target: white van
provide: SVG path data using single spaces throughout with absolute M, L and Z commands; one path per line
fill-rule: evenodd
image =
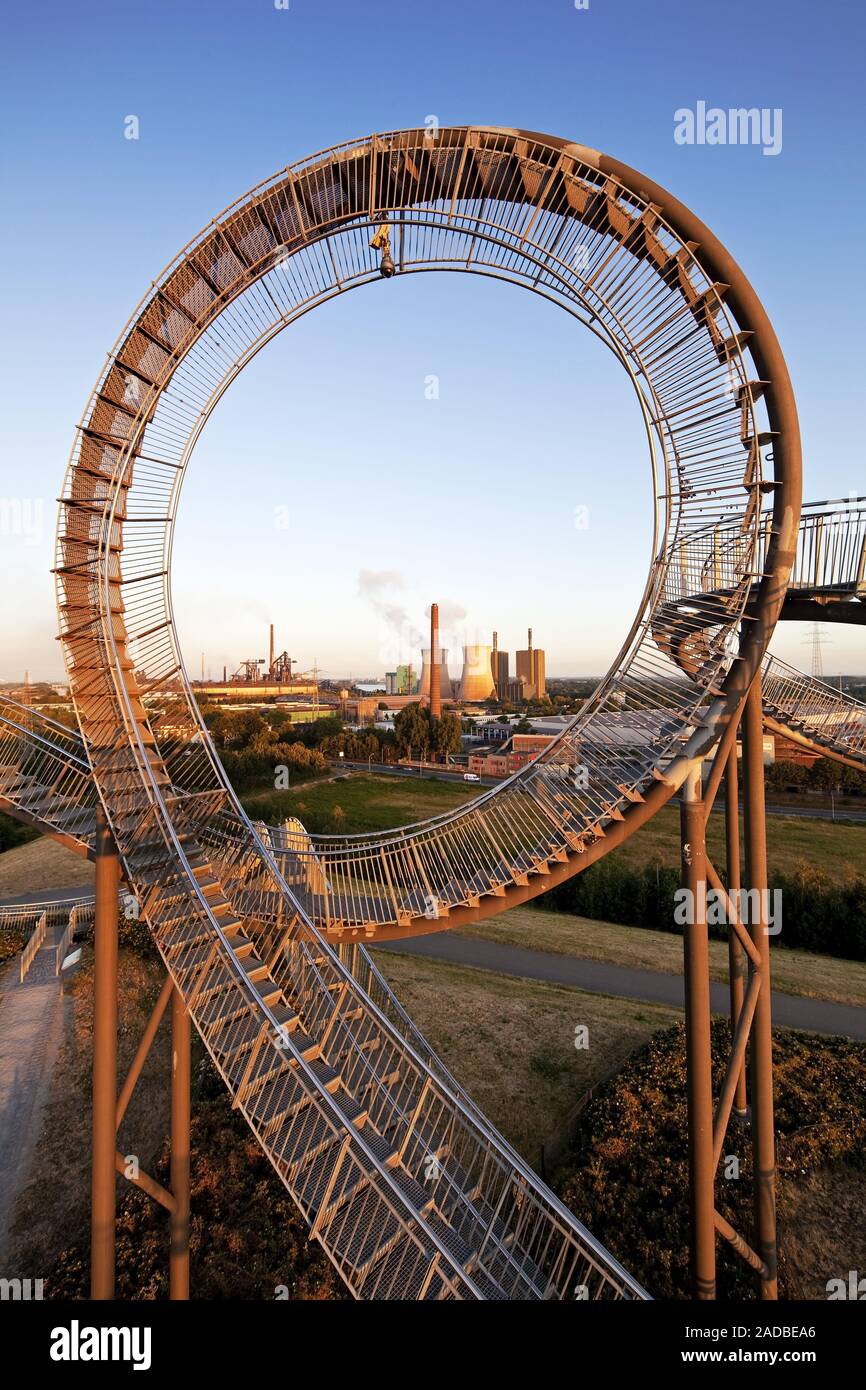
M 478 774 L 473 772 L 467 772 L 463 774 L 463 780 L 470 782 L 478 782 L 480 779 Z

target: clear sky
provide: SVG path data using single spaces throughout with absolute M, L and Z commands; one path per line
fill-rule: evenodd
M 2 48 L 3 317 L 0 430 L 0 497 L 4 502 L 0 680 L 61 674 L 50 568 L 56 503 L 76 421 L 106 352 L 150 281 L 200 227 L 254 183 L 310 152 L 369 131 L 422 124 L 479 122 L 548 131 L 612 153 L 667 186 L 706 221 L 739 259 L 768 308 L 791 366 L 805 442 L 805 498 L 834 498 L 866 490 L 863 445 L 863 6 L 838 0 L 729 0 L 718 6 L 687 0 L 594 0 L 582 11 L 570 0 L 390 0 L 293 0 L 281 11 L 269 0 L 182 0 L 72 5 L 50 1 L 6 9 Z M 187 481 L 175 550 L 175 599 L 187 665 L 197 675 L 201 651 L 212 673 L 266 653 L 268 621 L 302 669 L 317 662 L 326 674 L 374 675 L 409 657 L 431 598 L 444 608 L 447 644 L 489 640 L 493 627 L 512 652 L 531 624 L 552 673 L 599 674 L 618 649 L 643 584 L 650 543 L 649 479 L 638 412 L 625 379 L 597 342 L 551 306 L 515 289 L 467 276 L 418 275 L 365 288 L 317 310 L 262 352 L 224 399 L 202 436 Z M 675 111 L 697 105 L 782 109 L 782 149 L 676 143 Z M 826 673 L 866 670 L 863 629 L 832 628 L 822 654 Z M 809 666 L 803 631 L 794 624 L 773 642 L 781 656 Z M 124 119 L 138 116 L 140 139 L 124 139 Z M 589 508 L 589 528 L 575 530 L 575 507 Z M 439 400 L 424 396 L 429 376 L 439 377 Z

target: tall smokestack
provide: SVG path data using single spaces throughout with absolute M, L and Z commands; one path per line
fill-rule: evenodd
M 533 636 L 531 627 L 528 630 L 528 649 L 530 656 L 530 664 L 531 666 L 532 643 L 532 638 Z
M 430 612 L 431 624 L 430 651 L 430 712 L 431 718 L 439 719 L 441 715 L 441 693 L 440 678 L 441 657 L 439 645 L 439 616 L 437 603 L 432 603 Z
M 268 674 L 270 675 L 273 671 L 275 654 L 274 645 L 274 625 L 270 623 L 269 636 L 269 661 Z

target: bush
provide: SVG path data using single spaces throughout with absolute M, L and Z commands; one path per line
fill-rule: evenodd
M 39 837 L 40 832 L 33 827 L 26 825 L 3 813 L 0 813 L 0 852 L 10 849 L 29 842 Z
M 14 925 L 2 925 L 0 929 L 0 963 L 7 961 L 22 950 L 30 933 L 30 928 Z
M 680 1023 L 655 1035 L 588 1103 L 569 1153 L 554 1180 L 554 1188 L 569 1207 L 656 1298 L 689 1298 L 687 1134 L 684 1026 Z M 834 1163 L 862 1164 L 866 1125 L 862 1101 L 866 1080 L 866 1046 L 840 1038 L 820 1038 L 784 1031 L 774 1035 L 773 1045 L 778 1181 L 786 1184 Z M 717 1208 L 738 1230 L 749 1229 L 751 1200 L 751 1145 L 748 1130 L 731 1127 L 724 1152 L 736 1154 L 740 1162 L 740 1180 L 716 1184 Z M 717 1244 L 719 1298 L 754 1298 L 751 1272 L 721 1240 Z M 717 1096 L 722 1080 L 731 1036 L 726 1020 L 713 1020 L 713 1085 Z M 780 1293 L 795 1297 L 797 1290 L 787 1287 L 784 1229 L 780 1245 Z
M 774 946 L 800 948 L 852 960 L 866 960 L 866 878 L 854 874 L 842 885 L 833 883 L 824 872 L 801 864 L 792 876 L 773 874 L 769 887 L 782 892 L 783 930 L 773 941 Z M 672 932 L 680 931 L 674 920 L 675 894 L 681 883 L 679 872 L 656 861 L 635 869 L 605 858 L 539 898 L 539 906 L 620 924 Z M 710 926 L 711 935 L 725 940 L 727 931 L 725 926 Z

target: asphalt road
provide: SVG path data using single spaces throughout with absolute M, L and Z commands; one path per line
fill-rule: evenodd
M 481 939 L 446 931 L 382 944 L 374 950 L 392 951 L 598 993 L 659 1003 L 682 1009 L 684 1005 L 682 976 L 633 968 Z M 866 1041 L 866 1008 L 773 992 L 773 1017 L 775 1025 Z M 68 888 L 25 894 L 3 899 L 3 904 L 67 900 L 85 895 L 86 888 Z M 711 981 L 711 1005 L 715 1013 L 727 1013 L 729 1006 L 728 985 Z
M 93 888 L 84 883 L 78 886 L 52 889 L 45 889 L 4 897 L 0 901 L 0 906 L 7 906 L 40 903 L 73 901 L 79 898 L 86 898 L 93 895 Z
M 449 932 L 443 932 L 380 945 L 376 950 L 396 952 L 619 997 L 631 998 L 683 1008 L 683 976 L 626 967 L 489 941 Z M 866 1009 L 784 994 L 773 991 L 773 1017 L 775 1025 L 813 1032 L 866 1040 Z M 728 987 L 724 984 L 711 982 L 711 1005 L 714 1012 L 727 1014 L 729 1007 Z
M 366 762 L 354 762 L 344 761 L 340 766 L 350 770 L 368 772 L 374 775 L 394 776 L 399 780 L 406 780 L 410 777 L 464 783 L 464 773 L 460 770 L 454 771 L 425 769 L 419 774 L 418 769 L 392 764 L 374 764 L 370 765 Z M 498 785 L 502 779 L 489 777 L 478 777 L 476 781 L 466 783 L 467 787 L 471 785 L 491 787 Z

